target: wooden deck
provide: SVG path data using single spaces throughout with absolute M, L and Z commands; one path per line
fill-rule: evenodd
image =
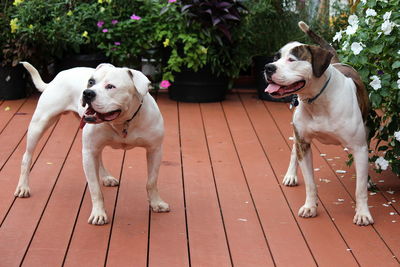
M 346 152 L 340 147 L 313 144 L 315 174 L 319 190 L 319 215 L 312 219 L 299 218 L 296 213 L 304 201 L 305 191 L 302 179 L 298 187 L 285 187 L 280 184 L 287 167 L 291 145 L 291 113 L 287 104 L 266 102 L 257 99 L 254 92 L 240 93 L 231 93 L 223 103 L 197 104 L 179 103 L 169 100 L 165 94 L 158 95 L 157 100 L 165 120 L 166 132 L 163 162 L 158 180 L 161 196 L 171 205 L 171 213 L 157 214 L 149 212 L 145 191 L 146 175 L 145 151 L 140 148 L 128 151 L 106 149 L 104 153 L 105 164 L 121 183 L 119 187 L 103 188 L 107 211 L 111 222 L 104 226 L 91 226 L 87 222 L 91 206 L 81 161 L 81 134 L 78 120 L 71 114 L 64 115 L 43 137 L 37 150 L 31 174 L 31 198 L 17 200 L 13 195 L 19 175 L 21 158 L 24 151 L 26 130 L 37 101 L 37 97 L 15 101 L 0 101 L 0 267 L 25 266 L 165 266 L 169 267 L 190 266 L 346 266 L 400 266 L 400 179 L 389 172 L 378 175 L 370 171 L 381 192 L 370 194 L 369 204 L 376 223 L 372 226 L 360 227 L 353 225 L 355 177 L 353 169 L 345 166 Z M 335 171 L 345 169 L 344 175 Z

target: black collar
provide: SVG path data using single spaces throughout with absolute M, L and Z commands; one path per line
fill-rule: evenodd
M 309 104 L 310 104 L 314 102 L 323 92 L 326 89 L 329 82 L 331 78 L 331 74 L 320 91 L 317 95 L 311 98 L 304 100 Z
M 140 110 L 143 104 L 143 100 L 142 100 L 137 110 L 136 111 L 130 119 L 125 122 L 128 123 L 133 120 Z
M 311 98 L 302 100 L 302 102 L 309 103 L 307 104 L 312 104 L 323 92 L 326 88 L 331 78 L 331 74 L 329 77 L 322 88 L 321 89 L 319 93 L 315 96 Z M 298 99 L 298 95 L 296 94 L 292 96 L 291 105 L 290 109 L 291 108 L 294 106 L 298 106 L 299 103 Z
M 138 108 L 130 119 L 124 122 L 124 124 L 122 132 L 124 139 L 127 136 L 128 132 L 129 123 L 134 119 L 140 110 L 143 104 L 143 98 Z

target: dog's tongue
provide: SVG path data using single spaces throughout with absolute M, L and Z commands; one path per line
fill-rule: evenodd
M 273 83 L 269 83 L 266 89 L 265 88 L 265 92 L 272 93 L 277 92 L 281 87 L 282 86 Z

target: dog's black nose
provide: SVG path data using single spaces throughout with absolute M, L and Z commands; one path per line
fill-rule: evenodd
M 276 72 L 277 69 L 275 65 L 271 63 L 270 64 L 266 64 L 265 66 L 265 70 L 264 68 L 266 74 L 269 75 L 271 75 Z
M 94 99 L 96 96 L 96 95 L 95 91 L 94 91 L 90 89 L 87 89 L 83 91 L 83 97 L 85 102 L 87 103 L 91 103 Z

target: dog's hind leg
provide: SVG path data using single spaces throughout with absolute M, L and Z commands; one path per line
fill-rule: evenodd
M 356 213 L 353 220 L 354 223 L 360 226 L 365 225 L 373 224 L 374 222 L 369 210 L 368 205 L 368 189 L 367 191 L 368 183 L 368 149 L 367 145 L 354 149 L 352 149 L 354 156 L 356 171 Z
M 168 212 L 170 209 L 168 204 L 161 199 L 158 192 L 157 183 L 159 170 L 161 162 L 162 154 L 162 147 L 160 146 L 154 149 L 147 148 L 147 152 L 146 154 L 147 158 L 148 178 L 146 187 L 148 195 L 149 202 L 151 207 L 154 212 Z
M 61 112 L 62 111 L 47 112 L 49 111 L 43 108 L 39 108 L 35 111 L 29 126 L 27 136 L 27 141 L 26 150 L 23 156 L 21 164 L 21 170 L 18 184 L 14 195 L 22 198 L 30 196 L 29 179 L 29 174 L 32 161 L 32 157 L 35 149 L 39 141 L 43 134 L 58 118 Z
M 284 184 L 282 185 L 291 186 L 296 186 L 298 183 L 297 173 L 298 163 L 297 159 L 296 150 L 295 144 L 294 144 L 292 149 L 291 154 L 289 166 L 287 171 L 282 182 Z
M 102 154 L 101 152 L 99 159 L 99 171 L 100 179 L 101 179 L 104 186 L 112 187 L 113 186 L 117 186 L 119 185 L 119 181 L 110 174 L 104 166 L 102 158 Z

